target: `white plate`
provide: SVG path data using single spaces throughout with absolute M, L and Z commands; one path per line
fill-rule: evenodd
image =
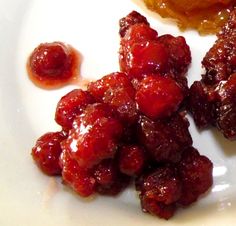
M 34 86 L 29 80 L 26 74 L 25 65 L 28 56 L 32 49 L 40 43 L 58 40 L 70 43 L 84 55 L 80 74 L 89 79 L 96 78 L 119 69 L 118 64 L 118 49 L 119 45 L 118 26 L 118 20 L 133 10 L 137 10 L 146 16 L 154 28 L 158 30 L 159 34 L 170 33 L 177 35 L 184 35 L 192 51 L 193 61 L 189 73 L 189 83 L 200 78 L 201 70 L 200 62 L 205 53 L 215 40 L 214 36 L 201 37 L 195 32 L 180 33 L 174 24 L 165 21 L 147 10 L 139 0 L 107 0 L 93 1 L 71 0 L 20 0 L 0 0 L 0 108 L 0 170 L 1 174 L 0 191 L 0 226 L 78 226 L 124 226 L 181 225 L 230 226 L 235 225 L 236 183 L 235 175 L 236 169 L 235 143 L 227 141 L 216 130 L 198 132 L 191 121 L 191 130 L 194 141 L 194 146 L 214 162 L 214 185 L 209 193 L 195 204 L 185 210 L 179 210 L 173 218 L 168 221 L 162 220 L 141 212 L 136 192 L 132 189 L 127 190 L 116 198 L 98 197 L 93 200 L 87 201 L 81 199 L 60 183 L 60 179 L 56 179 L 45 176 L 36 168 L 30 156 L 31 148 L 38 137 L 48 131 L 54 131 L 58 129 L 53 119 L 56 104 L 60 97 L 73 87 L 68 87 L 53 91 L 45 91 Z

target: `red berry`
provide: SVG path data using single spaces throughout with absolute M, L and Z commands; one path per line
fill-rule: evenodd
M 144 150 L 140 147 L 136 145 L 131 145 L 127 146 L 123 146 L 120 151 L 119 162 L 119 167 L 121 172 L 130 176 L 134 176 L 140 173 L 142 170 L 144 166 L 146 158 L 145 155 Z
M 100 102 L 103 101 L 104 96 L 107 90 L 108 91 L 110 89 L 115 89 L 118 87 L 128 87 L 132 86 L 132 85 L 126 74 L 121 72 L 116 72 L 109 74 L 94 82 L 90 82 L 88 86 L 88 91 L 96 100 Z
M 236 71 L 236 38 L 236 34 L 233 35 L 223 36 L 217 39 L 217 40 L 210 50 L 208 51 L 202 61 L 202 64 L 206 71 L 206 73 L 202 75 L 202 80 L 205 84 L 212 85 L 216 85 L 221 81 L 227 80 L 231 74 L 235 73 Z
M 235 140 L 236 138 L 236 73 L 233 73 L 228 79 L 228 81 L 221 86 L 220 87 L 218 91 L 220 98 L 220 100 L 218 104 L 217 112 L 217 116 L 216 120 L 217 126 L 226 138 L 230 139 L 231 140 Z
M 163 121 L 155 121 L 157 122 L 152 121 L 146 117 L 140 117 L 138 124 L 138 133 L 139 141 L 156 162 L 176 162 L 180 161 L 183 147 L 187 147 L 192 145 L 192 139 L 188 129 L 189 124 L 186 118 L 178 114 L 173 116 L 169 120 Z
M 122 191 L 129 183 L 129 177 L 119 172 L 118 165 L 117 167 L 116 161 L 115 161 L 111 159 L 106 159 L 108 160 L 104 160 L 96 166 L 95 165 L 94 175 L 96 179 L 97 183 L 96 191 L 101 194 L 104 195 L 112 195 L 112 196 L 116 195 Z
M 104 160 L 96 166 L 95 165 L 94 176 L 98 184 L 106 186 L 112 185 L 110 184 L 114 183 L 116 177 L 117 171 L 116 167 L 114 163 L 111 159 L 108 159 Z
M 151 214 L 167 220 L 173 216 L 176 210 L 176 206 L 175 204 L 171 204 L 167 205 L 157 202 L 153 199 L 151 199 L 145 196 L 145 195 L 140 197 L 141 201 L 141 204 L 143 212 L 147 212 Z
M 163 35 L 158 38 L 158 41 L 161 43 L 165 46 L 169 56 L 168 62 L 169 61 L 171 71 L 176 75 L 178 76 L 183 75 L 187 72 L 188 67 L 191 62 L 191 54 L 190 49 L 186 42 L 184 37 L 181 36 L 177 37 L 173 37 L 172 35 L 166 34 L 168 35 Z
M 196 124 L 199 128 L 203 128 L 208 126 L 212 124 L 214 120 L 214 114 L 213 105 L 208 99 L 208 94 L 204 89 L 204 85 L 199 81 L 195 81 L 190 88 L 190 93 L 188 99 L 188 108 L 191 113 Z
M 136 95 L 136 101 L 139 108 L 141 112 L 152 119 L 164 118 L 169 116 L 177 110 L 179 106 L 183 99 L 183 95 L 181 89 L 176 82 L 172 79 L 168 77 L 164 77 L 158 75 L 154 76 L 148 76 L 143 79 L 140 83 Z
M 126 53 L 124 51 L 124 55 L 121 59 L 120 66 L 121 64 L 121 70 L 126 72 L 131 76 L 139 78 L 142 77 L 147 74 L 156 73 L 162 73 L 166 71 L 168 66 L 168 55 L 166 51 L 164 46 L 160 43 L 156 41 L 148 41 L 150 40 L 146 41 L 135 43 L 128 49 Z
M 149 25 L 149 24 L 146 18 L 137 12 L 135 11 L 133 11 L 130 13 L 125 17 L 120 19 L 119 24 L 120 28 L 119 33 L 121 37 L 125 36 L 126 32 L 129 28 L 135 24 L 143 23 Z
M 138 113 L 137 111 L 135 99 L 135 92 L 134 88 L 130 86 L 131 87 L 121 87 L 114 89 L 110 89 L 105 93 L 104 98 L 104 103 L 108 104 L 117 111 L 119 119 L 123 122 L 132 124 L 136 121 Z
M 36 163 L 39 168 L 45 173 L 49 175 L 60 175 L 61 173 L 61 169 L 59 165 L 59 157 L 61 153 L 62 150 L 60 144 L 66 137 L 64 133 L 62 132 L 49 132 L 40 137 L 37 141 L 35 145 L 32 149 L 32 156 Z
M 106 109 L 105 105 L 99 104 L 92 105 L 88 105 L 83 114 L 79 116 L 74 120 L 72 129 L 70 130 L 68 138 L 63 143 L 62 148 L 68 151 L 72 157 L 77 161 L 80 167 L 85 167 L 90 168 L 100 162 L 101 160 L 114 157 L 115 153 L 116 153 L 118 141 L 122 134 L 123 127 L 119 121 L 109 116 L 108 112 L 103 111 L 103 109 Z
M 50 88 L 57 87 L 70 80 L 75 78 L 77 72 L 78 62 L 78 55 L 75 50 L 71 47 L 60 42 L 54 42 L 50 43 L 45 43 L 41 44 L 36 48 L 34 50 L 29 59 L 28 66 L 28 71 L 30 76 L 34 82 L 38 85 L 42 87 Z
M 147 175 L 144 179 L 140 189 L 141 191 L 140 197 L 142 206 L 144 210 L 160 217 L 167 219 L 173 215 L 175 208 L 175 203 L 180 197 L 182 193 L 182 188 L 181 181 L 177 174 L 176 169 L 169 165 L 165 165 L 154 170 L 151 174 Z
M 72 123 L 74 119 L 77 115 L 81 114 L 87 105 L 93 103 L 94 101 L 92 96 L 86 91 L 84 91 L 80 89 L 74 89 L 61 98 L 57 105 L 55 116 L 55 118 L 56 122 L 64 128 L 70 129 L 72 127 Z
M 200 195 L 204 193 L 211 187 L 213 183 L 213 179 L 212 175 L 213 165 L 211 161 L 205 156 L 199 154 L 197 150 L 192 147 L 191 147 L 189 148 L 188 148 L 184 151 L 182 159 L 179 164 L 178 170 L 182 181 L 183 189 L 183 194 L 180 198 L 178 202 L 183 205 L 190 205 L 191 203 L 196 201 Z
M 96 182 L 92 175 L 92 170 L 90 169 L 80 167 L 77 162 L 73 159 L 72 159 L 67 150 L 63 150 L 63 151 L 60 157 L 60 164 L 62 168 L 62 177 L 65 183 L 69 185 L 73 190 L 77 192 L 80 196 L 85 197 L 92 195 L 95 191 Z
M 127 31 L 125 35 L 121 40 L 121 47 L 126 47 L 128 48 L 132 46 L 133 44 L 142 42 L 146 41 L 157 40 L 158 36 L 158 35 L 157 31 L 151 28 L 148 24 L 143 23 L 139 23 L 130 27 Z
M 113 73 L 109 74 L 98 80 L 89 84 L 88 89 L 91 94 L 99 101 L 106 103 L 118 113 L 118 117 L 124 122 L 129 123 L 133 123 L 137 117 L 137 113 L 136 104 L 134 100 L 135 93 L 135 89 L 133 87 L 131 82 L 125 73 L 120 73 L 116 72 L 118 73 Z

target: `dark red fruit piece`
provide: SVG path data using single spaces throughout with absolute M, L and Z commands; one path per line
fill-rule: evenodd
M 158 41 L 164 45 L 166 47 L 169 57 L 168 61 L 169 61 L 171 71 L 176 75 L 179 76 L 184 75 L 187 71 L 188 67 L 191 62 L 191 54 L 190 49 L 186 42 L 185 38 L 181 36 L 175 37 L 171 35 L 167 34 L 168 35 L 163 35 L 158 38 Z
M 107 91 L 104 96 L 104 103 L 110 104 L 108 105 L 110 106 L 117 111 L 119 119 L 124 122 L 132 124 L 136 121 L 138 114 L 136 106 L 135 97 L 135 92 L 134 88 L 130 86 L 131 87 L 117 87 L 116 89 L 112 89 L 112 88 Z
M 197 200 L 200 195 L 204 193 L 212 186 L 213 182 L 213 178 L 212 174 L 213 166 L 212 162 L 205 156 L 199 154 L 197 150 L 192 147 L 190 147 L 185 150 L 183 154 L 182 159 L 179 164 L 178 168 L 180 177 L 181 177 L 183 189 L 183 194 L 180 198 L 178 202 L 179 203 L 183 205 L 189 205 Z
M 191 135 L 188 129 L 188 128 L 190 124 L 187 118 L 186 117 L 184 112 L 179 112 L 181 113 L 176 114 L 171 117 L 167 123 L 168 132 L 171 137 L 172 135 L 172 140 L 176 140 L 179 145 L 180 149 L 185 148 L 193 145 L 191 144 L 193 143 Z
M 113 196 L 119 194 L 129 183 L 129 177 L 119 172 L 118 166 L 117 165 L 115 161 L 111 159 L 107 159 L 109 160 L 104 160 L 96 166 L 95 167 L 94 174 L 95 180 L 96 178 L 97 184 L 96 191 L 101 194 L 104 195 L 111 195 Z
M 146 18 L 139 13 L 135 11 L 130 12 L 127 16 L 120 19 L 119 22 L 120 29 L 119 32 L 120 36 L 123 37 L 128 29 L 135 24 L 142 23 L 149 25 L 149 24 Z
M 87 197 L 91 195 L 95 192 L 96 181 L 93 177 L 92 171 L 91 169 L 83 168 L 79 166 L 76 160 L 72 159 L 67 150 L 63 150 L 63 151 L 60 157 L 60 164 L 62 168 L 62 175 L 63 181 L 67 184 L 76 192 L 81 196 L 83 197 Z
M 206 73 L 202 75 L 203 82 L 207 84 L 213 85 L 217 85 L 220 81 L 227 80 L 230 75 L 236 72 L 236 34 L 235 30 L 236 18 L 236 10 L 233 10 L 230 15 L 228 20 L 222 28 L 220 32 L 217 34 L 218 38 L 212 48 L 208 51 L 203 60 L 202 63 L 206 70 Z
M 125 146 L 121 147 L 119 155 L 119 168 L 121 172 L 127 175 L 132 176 L 138 175 L 142 170 L 145 164 L 146 157 L 143 148 L 140 147 L 136 145 L 127 145 L 129 146 Z
M 181 158 L 182 151 L 184 147 L 191 146 L 192 142 L 191 136 L 188 130 L 189 123 L 185 117 L 180 115 L 177 115 L 172 117 L 172 118 L 165 122 L 159 121 L 155 122 L 145 117 L 141 117 L 138 123 L 138 133 L 139 141 L 156 162 L 178 162 Z
M 198 128 L 204 128 L 210 125 L 214 122 L 214 116 L 213 103 L 208 100 L 208 94 L 204 89 L 204 85 L 199 81 L 195 81 L 190 88 L 190 91 L 188 101 L 188 108 L 191 113 L 196 124 Z
M 233 140 L 236 139 L 236 72 L 229 77 L 229 78 L 227 82 L 221 86 L 220 87 L 218 91 L 220 98 L 219 108 L 217 110 L 217 126 L 227 139 Z
M 118 73 L 112 73 L 101 78 L 101 79 L 91 83 L 88 86 L 88 90 L 98 101 L 106 103 L 113 109 L 118 113 L 118 117 L 124 122 L 129 123 L 133 123 L 137 117 L 137 113 L 136 104 L 134 100 L 135 93 L 135 89 L 133 87 L 131 82 L 125 73 L 121 73 L 117 72 Z
M 91 105 L 88 105 L 83 114 L 79 116 L 74 120 L 72 129 L 70 130 L 68 138 L 63 143 L 62 148 L 68 151 L 74 160 L 75 159 L 77 161 L 80 167 L 85 167 L 90 168 L 99 163 L 101 160 L 114 157 L 117 149 L 118 141 L 123 133 L 123 128 L 120 122 L 116 119 L 111 117 L 108 110 L 106 105 L 102 104 L 95 104 Z
M 120 45 L 119 58 L 121 71 L 127 72 L 130 78 L 139 78 L 148 73 L 160 72 L 165 71 L 168 63 L 167 60 L 168 56 L 164 47 L 162 44 L 156 41 L 158 36 L 157 32 L 151 28 L 149 25 L 141 23 L 142 24 L 136 24 L 130 27 L 127 31 L 125 35 L 121 40 Z
M 83 112 L 83 111 L 88 104 L 92 104 L 94 101 L 93 97 L 86 91 L 84 91 L 80 89 L 74 89 L 61 98 L 57 105 L 55 116 L 55 121 L 64 128 L 70 129 L 72 127 L 72 123 L 75 117 Z
M 28 63 L 28 70 L 29 74 L 33 81 L 37 83 L 37 85 L 48 88 L 60 85 L 64 82 L 68 81 L 76 76 L 76 69 L 78 66 L 78 55 L 74 49 L 68 45 L 60 42 L 54 42 L 50 43 L 45 43 L 41 44 L 36 48 L 35 48 L 33 52 L 30 56 Z
M 40 137 L 36 142 L 35 146 L 32 149 L 32 156 L 35 161 L 37 165 L 45 174 L 52 175 L 60 175 L 61 173 L 61 169 L 59 165 L 59 157 L 62 151 L 60 144 L 65 138 L 66 140 L 66 135 L 62 132 L 49 132 Z
M 147 74 L 158 73 L 162 73 L 166 71 L 167 71 L 168 63 L 168 55 L 164 46 L 160 43 L 156 41 L 142 41 L 144 42 L 139 42 L 132 45 L 124 55 L 125 56 L 121 56 L 120 61 L 121 70 L 126 72 L 131 76 L 139 78 L 142 77 Z
M 168 77 L 163 77 L 158 75 L 156 76 L 148 76 L 143 79 L 140 83 L 135 98 L 138 106 L 141 112 L 152 119 L 164 118 L 169 116 L 177 110 L 179 106 L 183 99 L 183 95 L 181 89 L 176 82 L 172 79 Z
M 149 198 L 145 196 L 141 196 L 143 197 L 140 197 L 141 201 L 141 204 L 143 212 L 147 212 L 151 214 L 167 220 L 173 216 L 176 210 L 176 206 L 175 203 L 173 204 L 166 205 L 155 201 L 154 199 L 149 199 Z
M 127 50 L 132 47 L 133 44 L 141 43 L 147 41 L 153 41 L 157 40 L 158 36 L 158 35 L 157 31 L 151 28 L 148 24 L 143 24 L 136 24 L 131 27 L 127 30 L 126 35 L 122 38 L 121 39 L 121 47 L 123 47 L 128 48 L 125 50 Z
M 102 185 L 107 186 L 111 185 L 114 181 L 116 177 L 117 172 L 117 168 L 115 165 L 113 160 L 111 159 L 107 159 L 105 160 L 104 160 L 96 166 L 95 167 L 94 172 L 94 176 L 98 184 Z
M 235 30 L 236 22 L 236 10 L 233 10 L 228 21 L 217 35 L 218 38 L 213 46 L 206 54 L 202 62 L 203 67 L 205 68 L 205 72 L 202 76 L 202 80 L 193 84 L 190 90 L 189 106 L 188 107 L 193 116 L 198 127 L 204 127 L 210 124 L 216 125 L 226 138 L 232 140 L 236 139 L 236 119 L 235 121 L 236 113 L 236 83 L 235 79 L 236 67 L 236 34 Z
M 182 193 L 182 186 L 180 178 L 178 177 L 176 169 L 172 165 L 167 165 L 158 168 L 153 172 L 145 177 L 142 184 L 140 188 L 141 192 L 140 196 L 142 207 L 145 211 L 150 212 L 150 213 L 166 219 L 170 218 L 173 214 L 175 209 L 175 203 L 180 197 Z
M 181 181 L 178 175 L 176 170 L 173 166 L 169 165 L 164 166 L 156 168 L 151 174 L 150 174 L 144 179 L 143 184 L 141 188 L 141 194 L 144 195 L 149 198 L 167 205 L 175 202 L 179 199 L 181 194 L 182 194 L 182 188 Z
M 232 73 L 236 72 L 236 34 L 235 36 L 227 37 L 226 38 L 217 40 L 213 47 L 208 51 L 203 60 L 202 63 L 206 70 L 206 72 L 202 77 L 204 83 L 212 85 L 219 83 L 220 81 L 227 80 L 227 79 Z
M 115 89 L 118 87 L 128 87 L 132 86 L 132 85 L 126 74 L 122 72 L 115 72 L 104 76 L 100 79 L 95 81 L 96 82 L 90 82 L 87 89 L 90 94 L 99 102 L 102 102 L 105 94 L 109 89 Z

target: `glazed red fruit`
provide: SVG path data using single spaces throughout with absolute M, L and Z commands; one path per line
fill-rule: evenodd
M 62 132 L 49 132 L 40 137 L 36 142 L 35 146 L 32 149 L 32 156 L 35 161 L 37 165 L 45 174 L 50 175 L 60 175 L 61 173 L 61 169 L 59 165 L 59 157 L 62 151 L 60 144 L 65 138 L 66 140 L 66 135 Z
M 157 32 L 153 29 L 147 24 L 142 23 L 138 23 L 130 27 L 127 31 L 125 35 L 121 40 L 120 44 L 119 59 L 121 71 L 127 72 L 131 78 L 139 78 L 148 73 L 159 72 L 166 71 L 167 61 L 168 56 L 164 47 L 162 44 L 156 41 L 158 36 Z
M 202 64 L 205 68 L 206 69 L 206 73 L 202 76 L 204 83 L 212 85 L 216 84 L 221 81 L 226 80 L 227 80 L 230 75 L 236 71 L 236 35 L 229 37 L 217 40 L 217 41 L 214 45 L 207 53 L 202 62 Z
M 140 189 L 141 191 L 140 197 L 143 210 L 151 213 L 158 216 L 166 219 L 170 218 L 173 214 L 175 209 L 175 203 L 180 197 L 182 193 L 182 186 L 181 181 L 177 174 L 176 169 L 170 165 L 159 167 L 153 172 L 145 177 L 142 184 Z
M 99 79 L 94 82 L 90 82 L 88 85 L 87 89 L 90 94 L 99 102 L 102 102 L 105 94 L 109 89 L 115 90 L 118 87 L 128 87 L 132 86 L 132 85 L 126 74 L 122 72 L 115 72 L 104 76 L 100 79 Z
M 136 145 L 126 145 L 128 146 L 124 146 L 120 149 L 119 158 L 119 168 L 121 172 L 127 175 L 132 176 L 138 175 L 142 170 L 145 164 L 145 160 L 146 160 L 144 149 Z
M 177 202 L 183 205 L 189 205 L 197 200 L 200 195 L 204 193 L 212 186 L 213 182 L 212 172 L 213 170 L 213 165 L 211 161 L 205 156 L 199 154 L 197 150 L 192 147 L 190 147 L 185 150 L 183 154 L 182 159 L 179 164 L 178 170 L 182 181 L 183 189 L 183 194 Z
M 92 104 L 94 101 L 93 97 L 86 91 L 84 91 L 80 89 L 74 89 L 61 98 L 57 105 L 55 116 L 55 121 L 64 128 L 69 129 L 72 127 L 72 123 L 75 117 L 83 112 L 83 111 L 88 104 Z
M 217 126 L 226 138 L 230 139 L 231 140 L 235 140 L 236 138 L 236 72 L 229 77 L 228 81 L 221 86 L 218 91 L 219 92 L 220 100 L 219 106 L 217 110 L 217 116 L 216 123 L 217 121 Z
M 128 29 L 125 35 L 121 40 L 120 45 L 121 43 L 121 47 L 123 47 L 127 48 L 127 49 L 123 49 L 128 51 L 129 47 L 130 49 L 134 43 L 135 44 L 147 41 L 156 41 L 158 37 L 158 35 L 157 31 L 153 29 L 147 24 L 141 23 L 137 23 L 139 24 L 135 24 Z
M 188 103 L 187 105 L 188 109 L 191 113 L 195 122 L 199 129 L 200 128 L 204 128 L 213 123 L 214 119 L 214 112 L 213 105 L 208 99 L 208 93 L 204 90 L 204 86 L 200 81 L 196 81 L 191 85 L 188 99 Z
M 218 84 L 220 81 L 227 80 L 231 74 L 236 73 L 236 34 L 235 30 L 236 26 L 236 10 L 232 10 L 228 20 L 217 35 L 218 38 L 212 48 L 208 51 L 203 59 L 202 64 L 206 70 L 206 73 L 202 75 L 202 79 L 204 83 L 212 85 Z
M 153 76 L 148 76 L 143 79 L 140 83 L 135 97 L 139 110 L 144 114 L 152 119 L 164 118 L 169 116 L 177 110 L 179 106 L 183 99 L 182 90 L 174 80 L 168 77 L 163 77 L 159 75 Z
M 167 34 L 159 37 L 158 40 L 161 43 L 165 46 L 169 56 L 168 60 L 170 65 L 170 69 L 175 75 L 180 76 L 184 75 L 187 71 L 188 67 L 191 62 L 191 54 L 190 49 L 186 42 L 185 38 L 181 36 L 175 37 L 171 35 Z
M 155 199 L 149 199 L 148 197 L 144 196 L 140 198 L 141 200 L 141 205 L 143 212 L 147 212 L 151 214 L 167 220 L 173 216 L 175 212 L 177 207 L 176 207 L 175 203 L 173 204 L 166 205 L 155 201 Z
M 137 113 L 136 104 L 134 100 L 135 93 L 135 89 L 133 87 L 131 82 L 125 73 L 116 72 L 105 76 L 98 80 L 89 84 L 88 87 L 88 91 L 99 101 L 106 103 L 118 113 L 118 117 L 124 122 L 129 123 L 133 123 L 137 117 Z
M 91 195 L 95 192 L 96 181 L 93 177 L 92 170 L 90 169 L 80 167 L 77 162 L 73 159 L 72 159 L 67 150 L 63 150 L 63 151 L 60 157 L 60 163 L 62 170 L 62 177 L 64 182 L 68 185 L 76 192 L 81 196 L 83 197 L 87 197 Z
M 121 124 L 117 119 L 110 117 L 108 109 L 106 105 L 100 104 L 95 104 L 91 105 L 88 105 L 83 114 L 79 116 L 74 120 L 72 129 L 70 130 L 68 138 L 64 141 L 62 146 L 63 150 L 67 150 L 70 154 L 78 163 L 80 167 L 85 167 L 90 168 L 99 163 L 101 160 L 114 157 L 117 149 L 118 142 L 122 134 L 123 128 Z
M 142 42 L 136 43 L 132 45 L 124 55 L 124 57 L 121 56 L 120 59 L 121 70 L 127 72 L 129 75 L 135 77 L 133 78 L 138 78 L 142 77 L 147 74 L 156 73 L 162 73 L 166 71 L 168 66 L 168 55 L 164 46 L 160 43 L 156 41 L 144 41 Z
M 141 116 L 138 125 L 138 139 L 140 143 L 144 146 L 147 151 L 152 157 L 153 161 L 160 162 L 172 162 L 174 163 L 180 161 L 182 152 L 184 147 L 192 146 L 192 139 L 190 134 L 188 130 L 189 124 L 187 120 L 184 116 L 178 114 L 173 116 L 170 120 L 165 122 L 159 121 L 156 122 L 152 121 L 146 117 Z
M 78 65 L 78 55 L 74 49 L 68 45 L 61 42 L 53 42 L 51 43 L 43 43 L 38 46 L 29 57 L 28 65 L 27 70 L 28 68 L 29 75 L 33 82 L 40 86 L 44 88 L 52 88 L 56 87 L 63 85 L 71 80 L 75 78 Z
M 96 189 L 97 192 L 103 195 L 111 195 L 113 196 L 119 194 L 129 183 L 129 177 L 119 172 L 119 170 L 116 161 L 115 161 L 111 159 L 106 159 L 108 160 L 104 160 L 96 166 L 95 167 L 94 172 L 94 176 L 96 180 L 97 184 Z
M 102 185 L 107 186 L 111 185 L 114 181 L 116 177 L 117 171 L 116 167 L 113 160 L 111 159 L 108 159 L 104 160 L 96 166 L 95 165 L 94 176 L 98 184 Z
M 135 24 L 142 23 L 149 25 L 149 24 L 146 18 L 137 12 L 136 11 L 132 11 L 132 12 L 127 15 L 127 16 L 120 19 L 119 22 L 120 29 L 119 32 L 120 36 L 123 37 L 128 29 Z

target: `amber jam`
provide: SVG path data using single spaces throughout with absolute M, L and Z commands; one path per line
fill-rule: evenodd
M 42 88 L 48 89 L 52 89 L 61 87 L 70 83 L 74 83 L 78 77 L 78 69 L 80 59 L 78 51 L 71 46 L 67 44 L 60 42 L 54 42 L 50 43 L 43 43 L 38 46 L 34 50 L 31 54 L 27 62 L 27 70 L 29 77 L 34 84 Z
M 178 27 L 182 30 L 189 28 L 197 29 L 200 34 L 216 33 L 223 24 L 225 23 L 228 18 L 229 14 L 236 5 L 236 0 L 143 0 L 148 8 L 156 12 L 165 18 L 172 18 L 176 20 Z

